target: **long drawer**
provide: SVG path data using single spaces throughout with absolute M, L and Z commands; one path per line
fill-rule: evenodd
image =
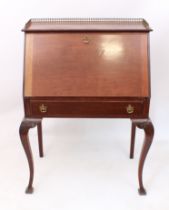
M 64 101 L 42 100 L 30 100 L 30 116 L 37 117 L 114 117 L 131 118 L 146 117 L 145 108 L 146 110 L 146 103 L 144 103 L 144 100 L 128 101 Z

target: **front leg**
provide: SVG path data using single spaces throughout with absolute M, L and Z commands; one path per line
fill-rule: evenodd
M 141 195 L 145 195 L 146 193 L 146 191 L 143 184 L 142 176 L 144 164 L 146 157 L 153 140 L 154 132 L 154 128 L 152 123 L 150 119 L 132 119 L 133 124 L 139 128 L 142 129 L 144 129 L 145 135 L 145 137 L 141 153 L 140 158 L 138 171 L 139 185 L 140 186 L 139 190 L 139 194 Z
M 33 128 L 38 125 L 41 121 L 41 119 L 26 119 L 25 117 L 21 123 L 19 131 L 22 144 L 28 161 L 30 173 L 29 181 L 27 189 L 26 188 L 26 193 L 32 193 L 33 191 L 33 187 L 32 187 L 34 175 L 34 171 L 33 158 L 30 144 L 28 134 L 30 128 Z

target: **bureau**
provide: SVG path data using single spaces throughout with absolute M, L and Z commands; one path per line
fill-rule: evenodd
M 154 133 L 153 125 L 149 117 L 150 93 L 150 68 L 149 45 L 149 33 L 151 30 L 147 22 L 143 19 L 32 19 L 26 23 L 23 30 L 25 35 L 23 92 L 24 110 L 25 115 L 19 129 L 21 141 L 28 161 L 30 173 L 28 186 L 26 192 L 33 193 L 33 184 L 34 170 L 32 153 L 28 135 L 29 129 L 37 126 L 39 149 L 40 157 L 43 157 L 42 126 L 42 119 L 49 117 L 86 118 L 128 118 L 132 120 L 131 133 L 130 158 L 133 158 L 134 154 L 135 135 L 136 127 L 143 129 L 145 134 L 138 170 L 139 192 L 141 195 L 146 194 L 142 176 L 145 159 L 152 142 Z

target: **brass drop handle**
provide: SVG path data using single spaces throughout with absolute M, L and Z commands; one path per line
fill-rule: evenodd
M 84 36 L 82 40 L 84 44 L 89 44 L 90 40 L 88 36 Z
M 126 108 L 128 114 L 130 114 L 134 113 L 134 108 L 130 103 Z
M 39 107 L 40 112 L 42 113 L 46 113 L 47 111 L 47 106 L 43 104 L 42 103 Z

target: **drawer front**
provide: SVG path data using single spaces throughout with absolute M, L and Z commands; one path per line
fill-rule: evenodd
M 30 108 L 31 116 L 36 117 L 115 117 L 130 118 L 134 118 L 138 117 L 142 118 L 145 117 L 144 110 L 144 102 L 142 101 L 135 101 L 131 102 L 127 101 L 119 101 L 89 102 L 77 101 L 79 102 L 60 102 L 40 100 L 34 100 L 30 102 Z

